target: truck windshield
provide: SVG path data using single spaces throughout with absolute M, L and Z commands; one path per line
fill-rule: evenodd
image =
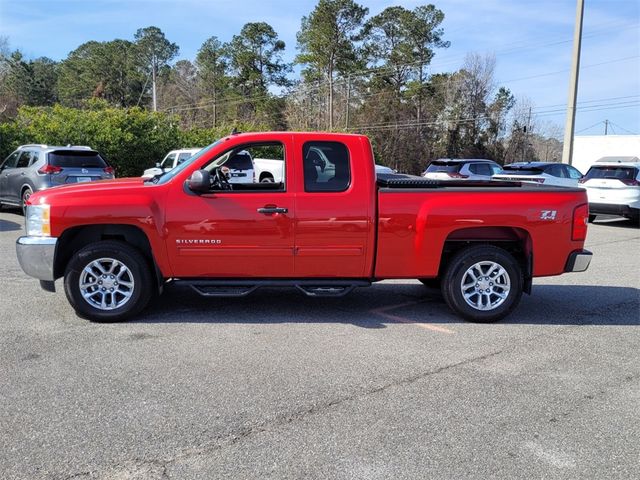
M 150 181 L 156 184 L 163 184 L 168 182 L 172 179 L 178 174 L 187 168 L 193 163 L 216 146 L 222 141 L 220 140 L 215 142 L 204 148 L 183 162 L 178 165 L 173 169 L 159 176 L 153 177 Z

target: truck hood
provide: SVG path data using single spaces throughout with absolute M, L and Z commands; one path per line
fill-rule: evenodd
M 29 204 L 39 204 L 43 203 L 50 204 L 65 202 L 70 199 L 86 198 L 94 198 L 98 197 L 102 198 L 134 193 L 148 187 L 140 177 L 133 177 L 131 178 L 124 178 L 73 184 L 54 187 L 34 193 L 29 200 Z

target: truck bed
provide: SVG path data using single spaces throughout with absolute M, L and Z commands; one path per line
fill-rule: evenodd
M 386 189 L 393 190 L 397 189 L 406 190 L 437 189 L 467 190 L 488 189 L 501 189 L 522 191 L 539 192 L 544 191 L 548 192 L 555 191 L 571 191 L 575 192 L 585 190 L 578 187 L 567 187 L 547 185 L 542 185 L 533 183 L 514 181 L 491 180 L 487 181 L 477 180 L 439 180 L 427 179 L 423 177 L 403 174 L 377 174 L 377 184 L 380 189 Z
M 515 242 L 526 246 L 529 251 L 539 253 L 532 255 L 532 272 L 535 277 L 563 274 L 567 257 L 567 244 L 575 245 L 576 250 L 582 248 L 582 244 L 571 240 L 571 223 L 575 206 L 584 201 L 584 189 L 503 181 L 432 180 L 408 175 L 379 175 L 377 179 L 378 197 L 378 237 L 375 276 L 379 278 L 430 278 L 440 275 L 441 256 L 432 253 L 447 251 L 446 244 L 452 242 L 484 241 L 488 243 Z

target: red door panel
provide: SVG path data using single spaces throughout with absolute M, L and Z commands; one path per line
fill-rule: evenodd
M 173 272 L 176 277 L 291 277 L 294 273 L 294 195 L 286 192 L 231 193 L 227 192 L 208 195 L 194 195 L 181 191 L 174 191 L 168 201 L 166 226 L 168 230 L 167 246 Z M 265 207 L 279 207 L 288 209 L 287 213 L 259 213 L 258 209 Z
M 347 135 L 337 139 L 347 147 L 349 154 L 351 181 L 347 190 L 342 192 L 305 192 L 303 173 L 303 147 L 305 142 L 314 140 L 312 136 L 302 139 L 296 137 L 295 157 L 296 171 L 301 173 L 296 179 L 295 266 L 295 277 L 304 277 L 366 278 L 371 275 L 375 227 L 371 221 L 375 211 L 375 196 L 373 172 L 373 162 L 363 150 L 359 139 Z M 323 141 L 326 137 L 317 139 Z M 364 162 L 371 162 L 370 166 Z

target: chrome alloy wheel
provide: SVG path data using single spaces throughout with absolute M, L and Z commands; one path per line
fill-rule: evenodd
M 89 305 L 100 310 L 107 311 L 119 308 L 126 304 L 132 297 L 134 290 L 135 284 L 132 272 L 126 265 L 119 261 L 111 258 L 101 258 L 92 261 L 83 269 L 79 278 L 79 285 L 82 296 Z
M 507 300 L 511 285 L 510 277 L 507 272 L 500 264 L 490 261 L 483 261 L 475 264 L 468 268 L 464 274 L 460 285 L 463 296 L 467 304 L 476 310 L 487 311 L 493 310 L 503 304 Z

